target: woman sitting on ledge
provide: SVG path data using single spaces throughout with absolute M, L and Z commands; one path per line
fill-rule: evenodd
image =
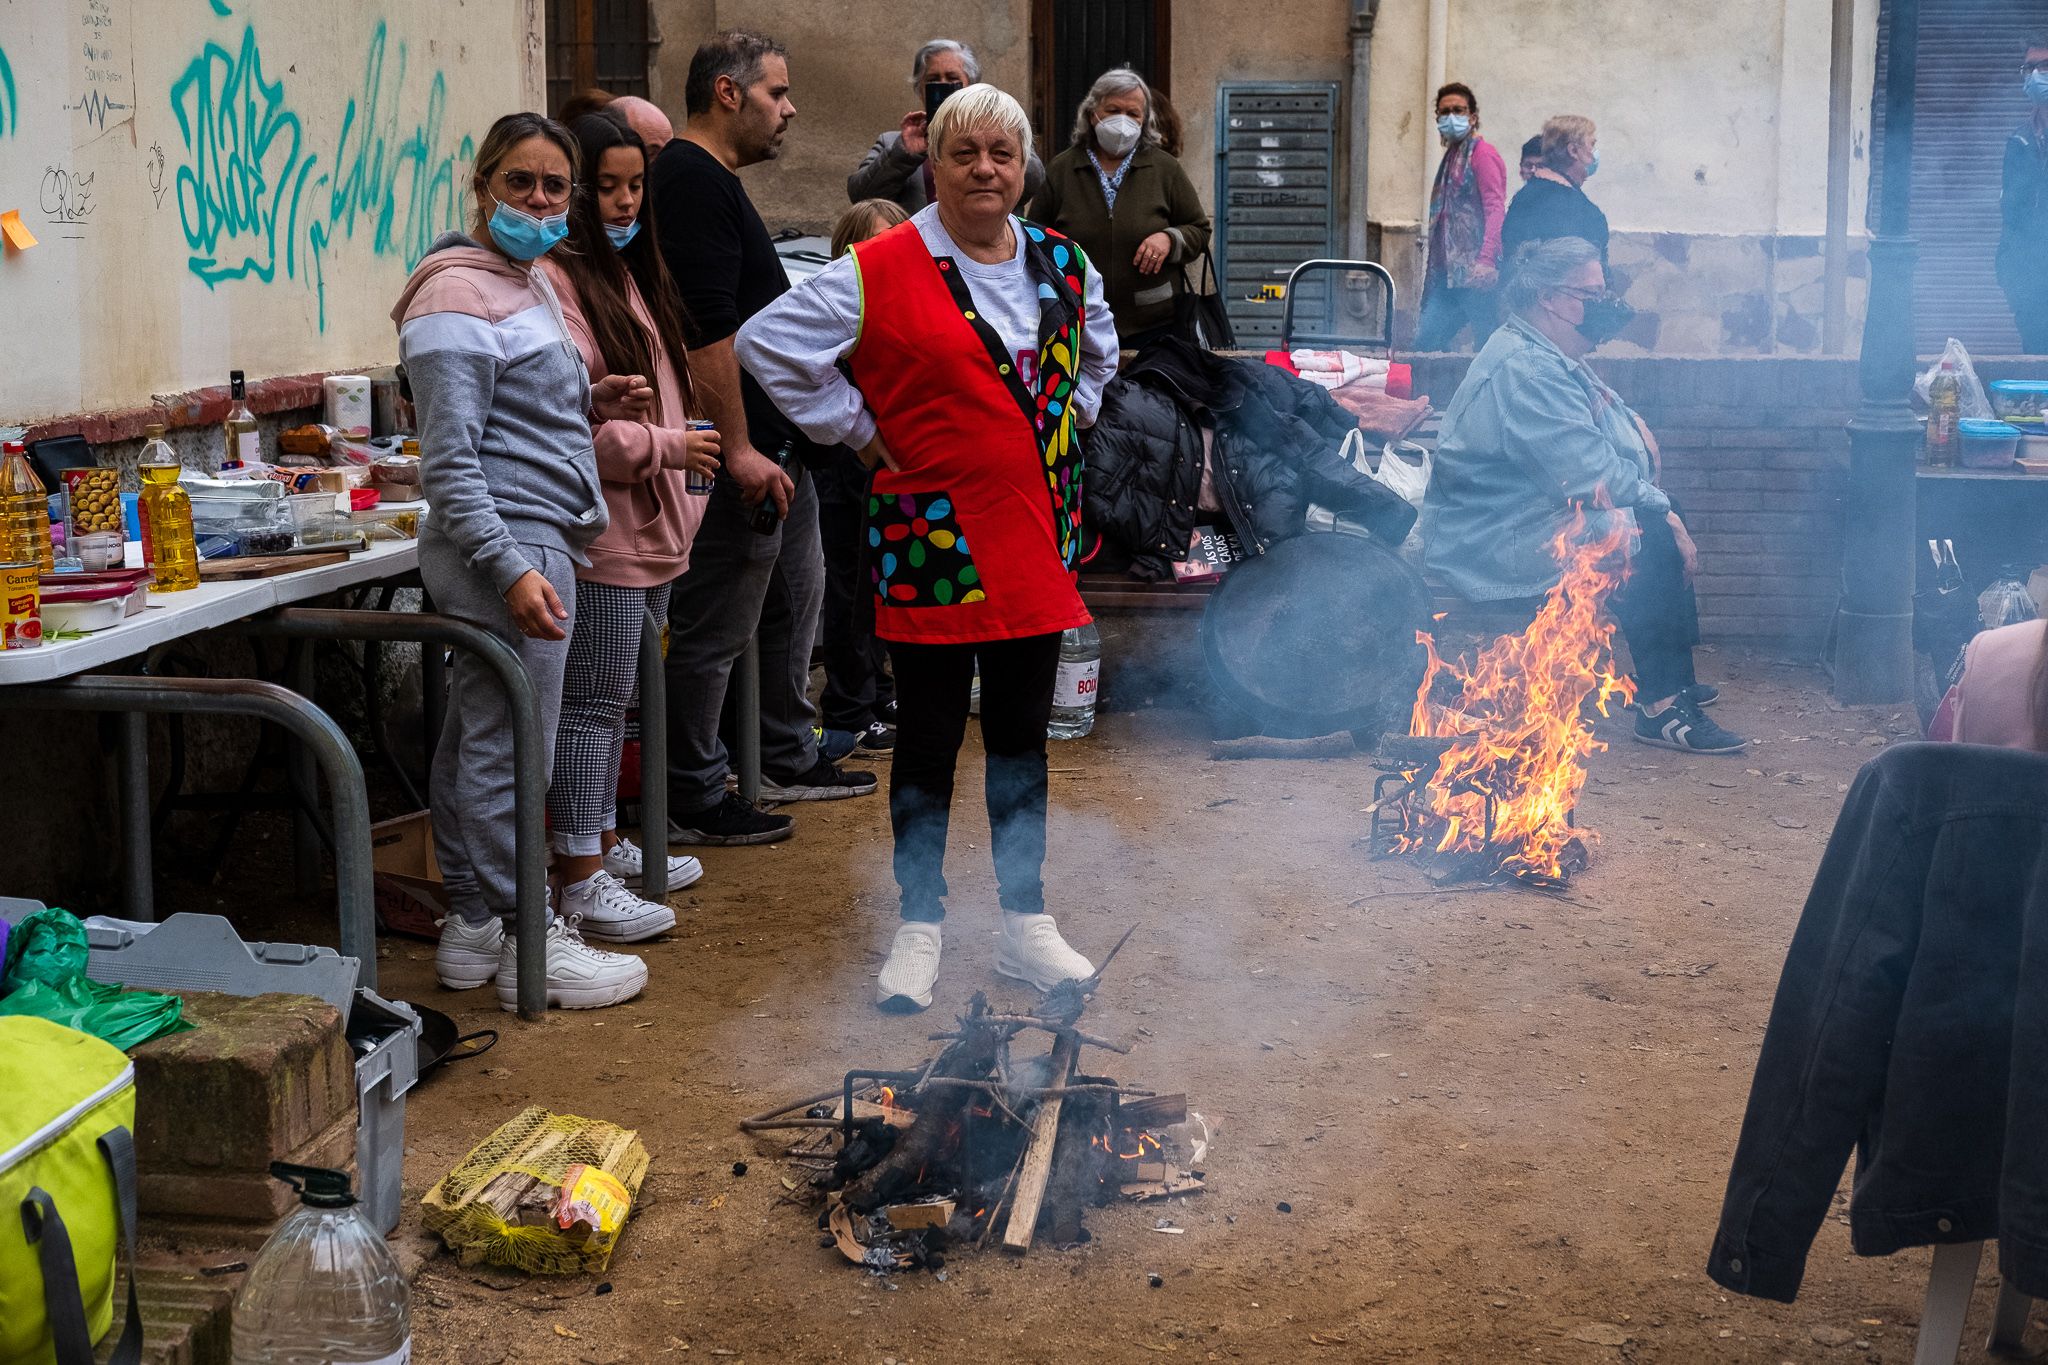
M 1532 604 L 1557 584 L 1561 571 L 1551 547 L 1576 516 L 1583 515 L 1588 540 L 1607 534 L 1621 521 L 1636 528 L 1628 580 L 1607 604 L 1625 636 L 1634 665 L 1638 742 L 1700 753 L 1737 753 L 1747 742 L 1704 716 L 1719 692 L 1694 677 L 1693 650 L 1699 639 L 1693 580 L 1697 549 L 1668 496 L 1655 482 L 1658 456 L 1647 427 L 1591 369 L 1583 358 L 1627 324 L 1632 310 L 1607 292 L 1599 251 L 1581 238 L 1558 238 L 1528 245 L 1515 258 L 1504 296 L 1510 316 L 1480 350 L 1445 415 L 1438 453 L 1421 517 L 1426 567 L 1462 596 L 1476 602 Z

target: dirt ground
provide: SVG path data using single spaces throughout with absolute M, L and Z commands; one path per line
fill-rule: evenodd
M 974 990 L 1018 998 L 991 970 L 997 912 L 978 797 L 955 808 L 945 968 L 931 1012 L 886 1017 L 869 1002 L 894 915 L 883 798 L 798 807 L 799 836 L 770 848 L 712 850 L 675 933 L 646 948 L 651 988 L 628 1006 L 517 1025 L 484 992 L 454 996 L 433 984 L 430 945 L 387 940 L 384 987 L 506 1034 L 488 1058 L 443 1069 L 416 1089 L 408 1107 L 405 1189 L 413 1201 L 494 1125 L 531 1102 L 639 1128 L 654 1158 L 645 1196 L 605 1277 L 543 1281 L 465 1270 L 418 1238 L 416 1206 L 403 1233 L 422 1264 L 412 1307 L 419 1362 L 864 1361 L 875 1365 L 1048 1360 L 1909 1361 L 1929 1254 L 1855 1259 L 1841 1204 L 1817 1240 L 1801 1301 L 1788 1307 L 1726 1295 L 1701 1272 L 1782 956 L 1848 780 L 1879 747 L 1913 732 L 1910 710 L 1836 710 L 1812 668 L 1726 649 L 1703 656 L 1703 673 L 1727 689 L 1719 718 L 1758 741 L 1743 758 L 1696 758 L 1617 741 L 1597 759 L 1581 817 L 1600 832 L 1593 865 L 1562 898 L 1527 891 L 1435 890 L 1414 866 L 1370 860 L 1361 842 L 1372 770 L 1365 759 L 1215 761 L 1193 714 L 1160 710 L 1105 715 L 1091 739 L 1054 746 L 1049 891 L 1068 936 L 1097 955 L 1138 923 L 1090 1015 L 1094 1031 L 1138 1044 L 1102 1068 L 1133 1084 L 1186 1093 L 1216 1129 L 1205 1192 L 1178 1202 L 1097 1210 L 1085 1247 L 955 1255 L 945 1274 L 877 1278 L 820 1249 L 810 1217 L 785 1202 L 776 1144 L 741 1136 L 737 1119 L 831 1085 L 851 1065 L 914 1066 Z M 1994 1288 L 1987 1257 L 1963 1357 L 1978 1360 Z

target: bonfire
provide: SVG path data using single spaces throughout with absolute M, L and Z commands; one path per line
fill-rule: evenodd
M 1607 747 L 1592 731 L 1593 716 L 1605 717 L 1633 698 L 1632 683 L 1615 672 L 1612 623 L 1601 609 L 1627 572 L 1622 551 L 1632 532 L 1626 521 L 1604 535 L 1588 538 L 1582 513 L 1552 543 L 1563 572 L 1527 630 L 1495 638 L 1470 661 L 1442 658 L 1430 633 L 1417 632 L 1427 663 L 1409 721 L 1412 741 L 1437 741 L 1408 752 L 1433 752 L 1434 770 L 1399 798 L 1400 829 L 1394 851 L 1474 856 L 1490 864 L 1484 871 L 1557 884 L 1585 864 L 1587 843 L 1595 833 L 1573 822 L 1590 755 Z

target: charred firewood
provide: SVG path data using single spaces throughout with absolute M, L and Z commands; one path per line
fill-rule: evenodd
M 871 1167 L 848 1180 L 844 1188 L 844 1201 L 851 1210 L 864 1214 L 903 1200 L 922 1184 L 942 1182 L 942 1173 L 952 1171 L 958 1162 L 968 1107 L 978 1097 L 975 1090 L 957 1087 L 923 1087 L 922 1082 L 904 1098 L 916 1108 L 917 1120 L 907 1129 L 900 1130 L 892 1147 Z M 971 1001 L 968 1014 L 961 1018 L 960 1037 L 942 1050 L 925 1072 L 925 1080 L 987 1081 L 994 1073 L 1014 1027 L 986 1025 L 980 1018 L 988 1013 L 986 998 L 978 992 Z

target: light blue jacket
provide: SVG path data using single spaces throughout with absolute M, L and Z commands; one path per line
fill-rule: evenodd
M 1511 316 L 1481 348 L 1447 410 L 1420 522 L 1426 568 L 1467 600 L 1484 601 L 1535 596 L 1547 592 L 1561 577 L 1551 546 L 1578 505 L 1586 508 L 1586 539 L 1599 538 L 1636 512 L 1660 518 L 1670 510 L 1669 497 L 1651 481 L 1653 464 L 1630 409 L 1582 362 L 1569 357 L 1522 319 Z

